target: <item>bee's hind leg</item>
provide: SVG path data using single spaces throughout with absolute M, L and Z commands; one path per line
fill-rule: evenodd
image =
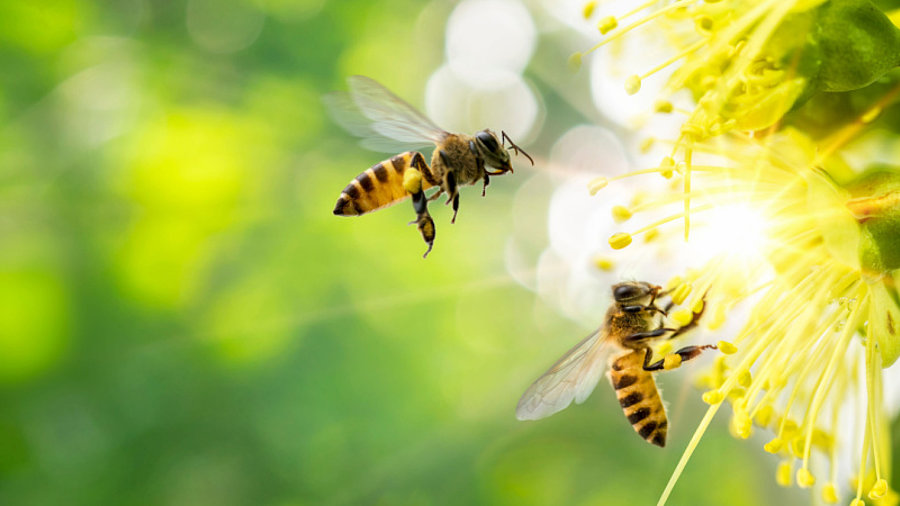
M 428 200 L 421 189 L 412 195 L 413 206 L 417 216 L 417 219 L 409 223 L 411 224 L 415 223 L 424 240 L 428 247 L 422 258 L 426 258 L 432 249 L 435 236 L 435 225 L 427 209 L 427 204 Z
M 695 345 L 682 348 L 672 353 L 678 355 L 681 359 L 675 366 L 669 368 L 675 368 L 684 362 L 695 358 L 701 354 L 703 350 L 712 349 L 717 349 L 716 345 Z M 652 351 L 649 347 L 646 349 L 644 361 L 643 369 L 647 371 L 656 371 L 665 369 L 665 359 L 659 360 L 651 364 Z

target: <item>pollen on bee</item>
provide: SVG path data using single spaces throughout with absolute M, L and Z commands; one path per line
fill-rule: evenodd
M 681 364 L 683 360 L 681 356 L 674 353 L 669 353 L 664 358 L 664 362 L 663 366 L 665 370 L 672 370 L 678 368 Z
M 404 173 L 403 184 L 404 189 L 411 194 L 418 193 L 421 189 L 422 173 L 416 169 L 410 168 Z

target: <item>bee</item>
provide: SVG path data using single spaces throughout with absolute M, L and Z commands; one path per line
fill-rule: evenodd
M 363 142 L 371 147 L 383 147 L 385 138 L 408 145 L 435 144 L 430 165 L 419 151 L 406 151 L 383 161 L 362 172 L 343 189 L 332 212 L 339 216 L 357 216 L 381 209 L 410 197 L 416 216 L 415 224 L 427 246 L 426 257 L 433 247 L 435 227 L 426 204 L 442 194 L 447 194 L 446 204 L 452 203 L 453 215 L 450 223 L 455 223 L 459 205 L 459 187 L 483 182 L 482 196 L 484 196 L 491 177 L 514 172 L 505 143 L 518 154 L 524 155 L 533 164 L 532 158 L 511 141 L 503 130 L 500 137 L 488 128 L 471 135 L 449 133 L 436 125 L 412 106 L 372 79 L 362 76 L 353 76 L 348 79 L 350 94 L 331 94 L 325 99 L 337 121 L 353 133 L 368 138 Z M 436 186 L 437 191 L 426 197 L 423 191 Z
M 660 447 L 665 447 L 668 423 L 666 412 L 652 373 L 664 369 L 665 359 L 652 362 L 653 353 L 650 344 L 657 340 L 673 338 L 695 327 L 702 313 L 695 313 L 691 322 L 680 328 L 665 327 L 662 321 L 673 304 L 664 309 L 657 307 L 654 302 L 662 294 L 661 287 L 644 282 L 624 282 L 612 286 L 613 303 L 607 311 L 603 325 L 570 350 L 528 388 L 517 405 L 516 415 L 519 420 L 534 420 L 549 416 L 567 407 L 573 400 L 580 404 L 589 396 L 598 382 L 604 368 L 602 364 L 609 347 L 614 349 L 608 360 L 608 377 L 615 391 L 622 410 L 634 429 L 644 440 Z M 716 349 L 715 345 L 686 346 L 674 352 L 684 361 L 697 357 L 705 349 Z

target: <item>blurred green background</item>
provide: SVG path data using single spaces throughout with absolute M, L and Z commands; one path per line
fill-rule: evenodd
M 704 408 L 677 374 L 664 379 L 672 424 L 669 447 L 661 451 L 634 436 L 604 381 L 586 404 L 537 423 L 519 423 L 512 414 L 519 395 L 544 368 L 588 330 L 559 316 L 507 276 L 503 258 L 517 187 L 538 169 L 495 180 L 485 200 L 465 189 L 459 222 L 451 228 L 447 208 L 434 206 L 439 238 L 428 261 L 406 205 L 354 220 L 331 216 L 334 200 L 350 178 L 385 157 L 365 150 L 329 121 L 319 99 L 351 74 L 367 74 L 419 105 L 427 76 L 443 59 L 443 27 L 454 3 L 404 0 L 53 1 L 0 3 L 0 250 L 0 504 L 5 505 L 606 504 L 654 504 Z M 775 489 L 774 461 L 760 451 L 765 436 L 748 444 L 729 437 L 724 417 L 709 431 L 670 504 L 785 504 L 807 500 L 804 493 Z M 534 80 L 548 104 L 546 131 L 562 128 L 572 112 L 555 116 L 553 93 Z M 552 143 L 539 131 L 533 149 L 536 155 Z M 539 219 L 546 203 L 535 202 Z

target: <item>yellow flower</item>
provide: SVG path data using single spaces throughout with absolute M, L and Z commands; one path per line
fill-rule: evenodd
M 659 503 L 663 504 L 713 416 L 726 401 L 732 408 L 731 430 L 736 437 L 748 438 L 754 430 L 768 430 L 772 437 L 764 449 L 782 458 L 776 477 L 779 484 L 818 487 L 826 501 L 839 496 L 843 484 L 838 482 L 839 453 L 856 444 L 863 448 L 857 459 L 856 499 L 895 497 L 886 480 L 890 478 L 890 448 L 882 399 L 882 371 L 900 356 L 900 310 L 896 287 L 900 281 L 900 271 L 872 268 L 879 263 L 867 260 L 865 220 L 857 214 L 860 208 L 895 205 L 892 192 L 871 196 L 863 205 L 849 183 L 837 180 L 851 175 L 842 161 L 795 130 L 787 129 L 760 139 L 735 133 L 704 141 L 691 140 L 691 150 L 704 164 L 693 163 L 694 186 L 683 192 L 683 180 L 690 176 L 683 162 L 675 171 L 671 192 L 624 211 L 616 210 L 616 218 L 662 213 L 664 217 L 630 233 L 619 232 L 609 240 L 614 247 L 627 247 L 633 236 L 651 231 L 666 235 L 665 224 L 685 219 L 689 209 L 698 233 L 689 247 L 720 251 L 705 266 L 674 278 L 666 287 L 673 300 L 688 307 L 705 308 L 705 326 L 718 329 L 741 301 L 749 300 L 752 306 L 741 330 L 718 344 L 723 353 L 699 380 L 709 407 Z M 865 404 L 857 410 L 847 409 L 859 385 L 866 393 Z M 823 455 L 830 465 L 818 468 L 810 458 L 815 452 Z M 631 174 L 664 173 L 663 167 Z M 848 435 L 847 427 L 861 427 L 859 434 Z
M 866 86 L 900 63 L 900 33 L 890 20 L 867 0 L 678 0 L 673 2 L 646 1 L 620 16 L 604 16 L 598 23 L 601 41 L 573 59 L 580 62 L 584 55 L 642 29 L 665 39 L 671 50 L 671 57 L 639 74 L 628 76 L 623 84 L 628 94 L 639 93 L 644 80 L 666 68 L 677 67 L 667 83 L 670 94 L 685 89 L 691 91 L 696 105 L 682 126 L 682 137 L 699 140 L 734 129 L 748 131 L 764 129 L 773 125 L 795 106 L 819 91 L 848 91 Z M 586 18 L 594 12 L 595 1 L 583 10 Z M 672 112 L 671 106 L 656 111 Z

